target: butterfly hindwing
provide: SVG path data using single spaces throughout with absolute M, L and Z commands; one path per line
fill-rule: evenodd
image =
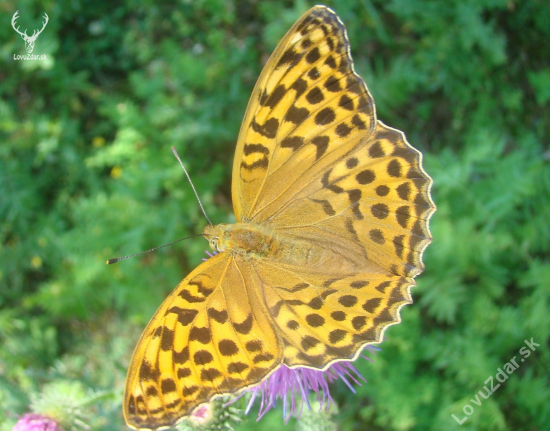
M 290 367 L 300 366 L 321 369 L 338 360 L 354 360 L 364 345 L 380 341 L 387 326 L 400 322 L 399 311 L 402 306 L 411 302 L 409 288 L 414 283 L 412 279 L 379 272 L 368 272 L 345 273 L 333 267 L 314 268 L 265 259 L 255 263 L 254 267 L 262 282 L 266 303 L 284 343 L 284 364 Z
M 222 253 L 201 264 L 182 281 L 163 303 L 143 333 L 132 358 L 126 383 L 123 411 L 128 424 L 138 429 L 155 429 L 162 426 L 172 426 L 183 416 L 214 396 L 235 393 L 244 388 L 259 383 L 282 361 L 282 349 L 271 319 L 258 293 L 258 281 L 247 263 L 226 253 Z

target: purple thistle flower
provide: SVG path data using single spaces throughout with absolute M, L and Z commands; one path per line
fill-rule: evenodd
M 50 418 L 39 414 L 33 413 L 27 413 L 21 417 L 12 430 L 13 431 L 62 431 L 62 429 L 57 422 Z
M 189 419 L 194 425 L 199 426 L 208 423 L 212 419 L 213 415 L 213 407 L 212 403 L 204 403 L 197 408 L 191 415 Z
M 328 412 L 331 404 L 336 405 L 330 393 L 329 384 L 340 378 L 349 387 L 352 392 L 356 393 L 352 383 L 361 386 L 361 381 L 366 382 L 365 380 L 350 361 L 341 361 L 333 364 L 323 371 L 306 368 L 290 368 L 282 365 L 260 384 L 244 391 L 226 405 L 231 404 L 249 392 L 252 395 L 244 414 L 248 414 L 255 400 L 259 396 L 261 400 L 257 421 L 261 419 L 270 409 L 275 407 L 277 399 L 283 399 L 283 417 L 286 424 L 292 415 L 301 416 L 304 403 L 311 411 L 311 406 L 308 397 L 311 392 L 316 394 L 320 410 L 324 408 Z M 375 354 L 379 348 L 367 345 L 366 349 Z M 371 358 L 361 355 L 364 358 L 372 362 Z
M 219 253 L 215 251 L 210 252 L 210 251 L 205 250 L 205 253 L 209 256 L 208 258 L 204 258 L 201 260 L 205 261 L 209 260 L 208 259 L 213 257 Z

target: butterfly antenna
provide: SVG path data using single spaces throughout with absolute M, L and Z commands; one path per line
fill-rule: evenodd
M 193 235 L 162 245 L 145 251 L 130 255 L 111 259 L 107 260 L 106 263 L 108 265 L 116 263 L 121 260 L 126 259 L 143 254 L 154 251 L 158 249 L 162 248 L 187 239 L 199 236 L 202 236 L 202 234 L 195 234 L 197 235 Z
M 206 213 L 203 206 L 201 201 L 194 186 L 190 177 L 179 156 L 176 149 L 172 145 L 172 151 L 175 157 L 176 157 L 185 173 L 199 203 L 201 209 L 205 217 L 210 224 L 212 227 L 213 225 Z

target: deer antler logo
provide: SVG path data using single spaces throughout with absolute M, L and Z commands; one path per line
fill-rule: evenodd
M 35 29 L 31 37 L 26 34 L 27 29 L 23 32 L 19 31 L 19 27 L 15 27 L 18 16 L 18 11 L 16 11 L 12 19 L 12 26 L 17 33 L 19 33 L 25 42 L 25 46 L 26 50 L 29 54 L 33 52 L 35 42 L 37 38 L 45 28 L 49 20 L 48 15 L 45 13 L 43 18 L 45 18 L 42 29 L 37 32 Z

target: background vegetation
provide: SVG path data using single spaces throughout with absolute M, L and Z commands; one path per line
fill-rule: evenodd
M 146 249 L 201 231 L 205 222 L 182 171 L 169 150 L 174 144 L 189 169 L 209 215 L 216 223 L 231 219 L 230 182 L 234 147 L 246 103 L 264 62 L 288 27 L 314 3 L 309 1 L 205 0 L 172 2 L 138 1 L 0 0 L 0 430 L 8 431 L 33 400 L 46 398 L 52 385 L 70 382 L 77 393 L 107 394 L 89 405 L 93 413 L 84 420 L 93 430 L 125 430 L 120 409 L 122 389 L 131 352 L 142 329 L 167 294 L 201 259 L 207 245 L 200 237 L 107 268 L 105 259 Z M 425 254 L 426 269 L 414 291 L 415 304 L 402 310 L 403 323 L 390 329 L 374 364 L 359 359 L 357 366 L 368 381 L 354 396 L 342 383 L 333 388 L 341 411 L 335 418 L 341 430 L 550 430 L 550 249 L 550 55 L 550 4 L 545 0 L 336 0 L 327 2 L 347 25 L 357 71 L 365 78 L 376 101 L 380 120 L 407 133 L 410 142 L 425 153 L 425 169 L 434 179 L 433 197 L 439 208 L 432 221 L 434 241 Z M 541 346 L 479 408 L 469 401 L 531 338 Z M 15 61 L 12 56 L 25 53 L 23 42 L 9 24 L 18 9 L 22 28 L 38 28 L 44 11 L 51 19 L 36 43 L 34 54 L 47 54 L 47 61 Z M 280 409 L 256 424 L 252 417 L 237 429 L 271 431 L 283 428 Z M 474 412 L 461 427 L 450 415 L 462 418 L 465 403 L 474 406 Z

